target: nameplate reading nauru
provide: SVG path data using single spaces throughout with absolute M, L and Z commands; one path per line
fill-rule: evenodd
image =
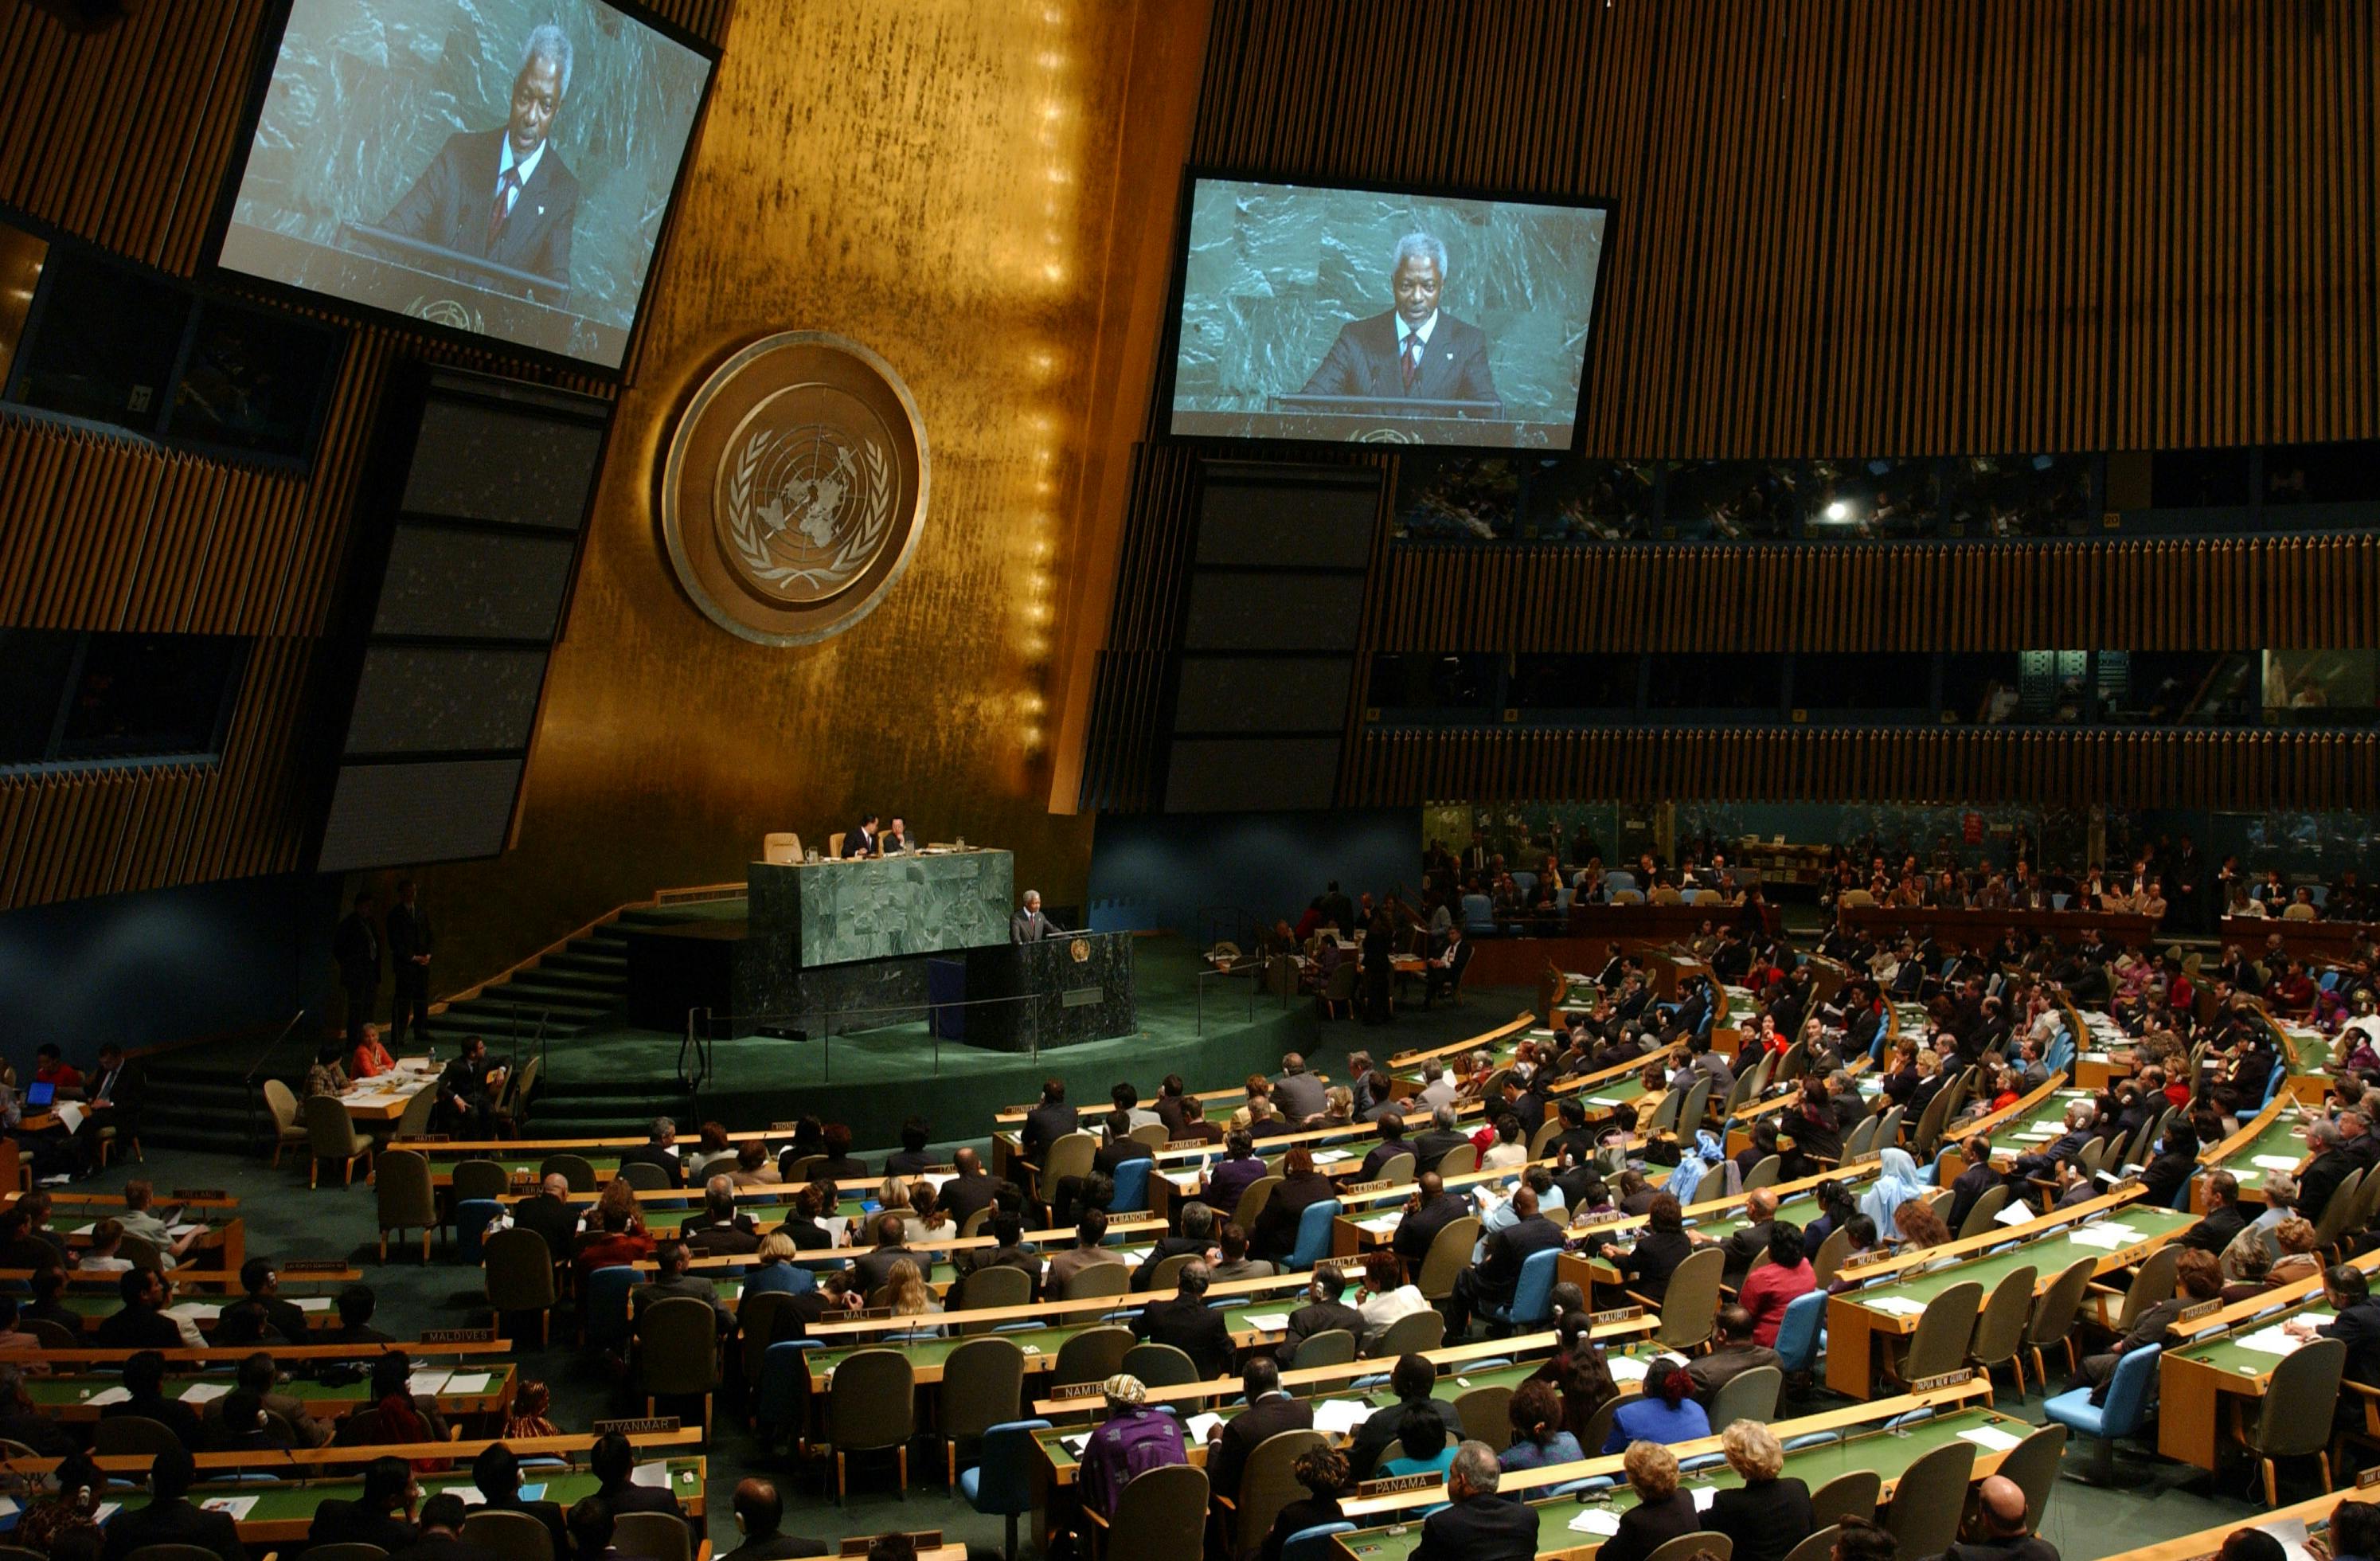
M 598 1436 L 614 1432 L 626 1435 L 675 1433 L 681 1429 L 680 1417 L 668 1416 L 634 1419 L 599 1420 L 591 1422 L 591 1431 Z
M 1644 1308 L 1638 1304 L 1590 1313 L 1590 1325 L 1599 1325 L 1622 1323 L 1638 1320 L 1644 1315 Z
M 203 1188 L 183 1188 L 174 1189 L 170 1196 L 170 1201 L 225 1201 L 229 1195 L 225 1189 Z
M 456 1328 L 427 1330 L 422 1334 L 420 1342 L 426 1345 L 446 1345 L 488 1342 L 494 1342 L 497 1331 L 492 1326 L 473 1328 Z
M 1910 1384 L 1911 1393 L 1923 1393 L 1962 1384 L 1973 1379 L 1974 1373 L 1972 1369 L 1961 1369 L 1915 1380 Z
M 1365 1482 L 1358 1486 L 1357 1494 L 1358 1497 L 1372 1497 L 1436 1487 L 1440 1482 L 1435 1474 L 1413 1474 Z

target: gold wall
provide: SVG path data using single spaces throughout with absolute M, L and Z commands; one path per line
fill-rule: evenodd
M 1119 337 L 1144 330 L 1163 302 L 1165 248 L 1113 230 L 1158 182 L 1168 228 L 1208 22 L 1206 0 L 743 0 L 729 21 L 721 74 L 655 287 L 633 385 L 624 391 L 565 638 L 555 652 L 513 852 L 422 874 L 425 901 L 443 923 L 441 992 L 478 981 L 613 907 L 666 886 L 740 879 L 765 830 L 792 827 L 818 846 L 868 807 L 902 811 L 923 835 L 1014 848 L 1020 875 L 1061 902 L 1078 898 L 1087 880 L 1091 821 L 1049 813 L 1059 667 L 1083 638 L 1075 618 L 1082 571 L 1111 557 L 1119 506 L 1097 499 L 1140 420 L 1115 415 L 1117 399 L 1148 395 Z M 884 355 L 915 394 L 932 449 L 931 508 L 910 570 L 870 617 L 823 645 L 759 648 L 714 628 L 675 585 L 656 526 L 654 473 L 674 415 L 705 369 L 752 335 L 786 327 L 833 330 Z

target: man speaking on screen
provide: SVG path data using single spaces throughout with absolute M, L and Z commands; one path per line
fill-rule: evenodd
M 1488 339 L 1478 328 L 1440 311 L 1439 299 L 1447 276 L 1447 251 L 1442 242 L 1429 233 L 1414 232 L 1398 240 L 1390 274 L 1395 306 L 1387 312 L 1346 323 L 1321 364 L 1303 388 L 1304 395 L 1368 398 L 1388 405 L 1402 400 L 1488 403 L 1461 410 L 1462 415 L 1501 417 L 1501 409 L 1488 360 Z M 1413 416 L 1447 415 L 1456 409 L 1415 407 Z
M 551 128 L 570 91 L 573 44 L 560 27 L 548 23 L 528 33 L 512 87 L 510 116 L 505 125 L 492 130 L 457 132 L 384 220 L 384 228 L 510 269 L 540 275 L 567 291 L 572 235 L 580 185 L 548 142 Z

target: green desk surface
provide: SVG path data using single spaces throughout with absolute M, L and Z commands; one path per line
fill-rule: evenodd
M 2302 1160 L 2308 1152 L 2301 1136 L 2305 1119 L 2301 1110 L 2284 1110 L 2256 1136 L 2226 1158 L 2221 1168 L 2231 1173 L 2243 1188 L 2252 1190 L 2260 1187 L 2267 1170 L 2255 1165 L 2256 1157 L 2263 1155 Z
M 1796 1226 L 1804 1226 L 1823 1212 L 1814 1195 L 1803 1194 L 1786 1200 L 1779 1205 L 1777 1218 Z M 1745 1227 L 1747 1220 L 1740 1213 L 1722 1218 L 1689 1222 L 1694 1234 L 1721 1240 Z M 1846 1185 L 1856 1187 L 1858 1181 L 1848 1181 Z
M 1027 1353 L 1028 1364 L 1035 1356 L 1054 1357 L 1066 1341 L 1075 1335 L 1100 1323 L 1087 1322 L 1078 1324 L 1024 1330 L 998 1335 L 1011 1339 Z M 909 1341 L 897 1346 L 915 1366 L 941 1366 L 958 1345 L 966 1340 L 938 1338 Z M 878 1345 L 856 1343 L 844 1348 L 804 1352 L 813 1380 L 820 1380 L 854 1353 Z
M 356 1499 L 361 1495 L 362 1481 L 317 1481 L 301 1485 L 239 1484 L 195 1487 L 190 1499 L 201 1502 L 213 1496 L 257 1496 L 257 1503 L 241 1521 L 242 1525 L 309 1523 L 325 1498 Z M 565 1507 L 597 1492 L 601 1482 L 589 1470 L 524 1470 L 525 1483 L 545 1483 L 544 1499 L 558 1501 Z M 698 1459 L 669 1459 L 670 1486 L 682 1504 L 698 1501 L 702 1493 L 700 1480 L 689 1482 L 683 1476 L 699 1469 Z M 455 1475 L 425 1477 L 419 1482 L 425 1498 L 447 1490 L 465 1492 L 474 1489 L 468 1469 Z
M 1980 1409 L 1953 1411 L 1896 1431 L 1873 1430 L 1849 1439 L 1787 1453 L 1783 1474 L 1803 1480 L 1813 1492 L 1843 1474 L 1871 1470 L 1890 1482 L 1923 1455 L 1958 1440 L 1961 1433 L 1988 1425 L 2022 1437 L 2038 1427 Z M 1582 1508 L 1597 1506 L 1619 1515 L 1636 1505 L 1634 1494 L 1622 1478 L 1610 1491 L 1531 1502 L 1539 1510 L 1538 1552 L 1543 1553 L 1600 1543 L 1597 1537 L 1567 1528 Z M 1336 1537 L 1363 1561 L 1402 1561 L 1419 1545 L 1423 1525 L 1418 1517 L 1395 1526 L 1364 1529 Z M 1687 1490 L 1741 1485 L 1741 1477 L 1723 1462 L 1687 1477 L 1681 1482 Z
M 2250 1322 L 2224 1335 L 2197 1347 L 2174 1352 L 2178 1358 L 2245 1376 L 2262 1376 L 2274 1371 L 2286 1357 L 2245 1348 L 2237 1341 L 2241 1335 L 2282 1323 L 2290 1319 L 2313 1314 L 2316 1320 L 2327 1322 L 2336 1316 L 2335 1311 L 2317 1297 L 2304 1303 Z
M 2067 1267 L 2083 1257 L 2107 1257 L 2107 1250 L 2076 1241 L 2062 1232 L 2027 1240 L 2013 1249 L 1890 1284 L 1870 1287 L 1850 1294 L 1848 1298 L 1863 1304 L 1876 1299 L 1895 1295 L 1927 1301 L 1953 1285 L 1972 1281 L 1982 1283 L 1987 1299 L 1994 1287 L 2010 1272 L 2028 1265 L 2036 1269 L 2036 1285 L 2046 1285 Z M 2171 1210 L 2145 1209 L 2134 1205 L 2107 1217 L 2140 1231 L 2140 1240 L 2158 1238 L 2189 1227 L 2198 1216 Z

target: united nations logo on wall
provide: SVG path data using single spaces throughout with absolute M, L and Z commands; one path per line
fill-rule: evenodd
M 924 527 L 929 475 L 929 448 L 914 401 L 892 367 L 867 348 L 828 333 L 785 331 L 753 342 L 726 360 L 697 388 L 672 437 L 662 474 L 661 512 L 664 537 L 675 572 L 697 605 L 723 629 L 771 646 L 811 643 L 850 628 L 880 602 L 907 566 Z

